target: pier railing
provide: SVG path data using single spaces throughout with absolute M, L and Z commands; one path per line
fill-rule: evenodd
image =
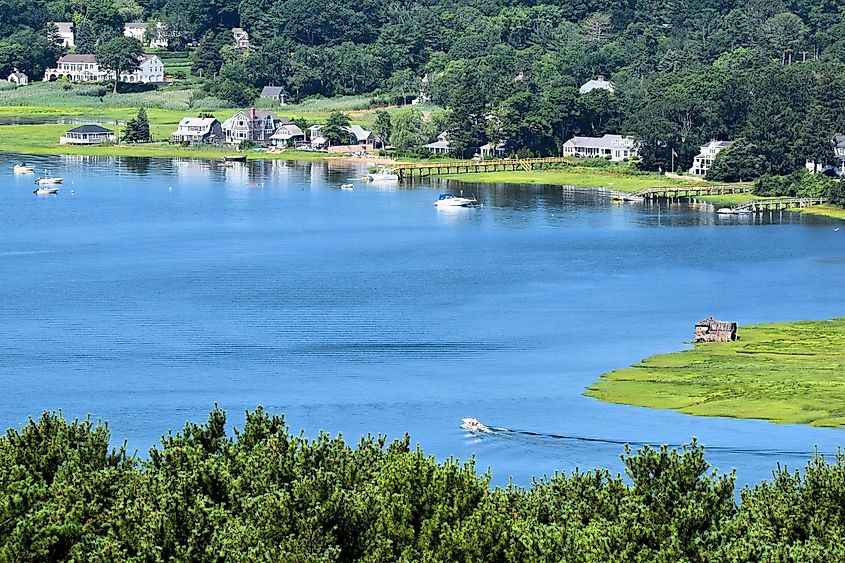
M 538 170 L 557 166 L 573 164 L 572 160 L 567 157 L 546 157 L 542 158 L 506 159 L 471 161 L 434 162 L 424 162 L 400 164 L 393 166 L 400 179 L 411 179 L 415 177 L 419 178 L 437 175 L 477 173 L 482 172 L 513 171 L 521 170 L 526 171 Z

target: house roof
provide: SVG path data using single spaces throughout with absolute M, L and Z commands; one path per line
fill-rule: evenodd
M 182 119 L 179 123 L 179 127 L 186 127 L 190 126 L 195 127 L 207 127 L 212 125 L 218 119 L 214 118 L 195 118 L 187 117 Z
M 706 144 L 701 146 L 702 149 L 711 148 L 726 148 L 732 145 L 734 143 L 731 141 L 722 141 L 712 140 Z
M 28 78 L 26 74 L 21 72 L 16 71 L 12 73 L 11 72 L 10 77 L 14 77 L 19 79 L 24 78 Z
M 358 141 L 364 141 L 368 139 L 372 136 L 372 132 L 364 129 L 358 125 L 353 125 L 346 128 L 349 133 L 355 136 Z
M 601 137 L 585 137 L 575 136 L 565 143 L 577 147 L 587 147 L 604 148 L 609 149 L 623 147 L 631 147 L 635 141 L 630 137 L 613 134 L 606 134 Z
M 579 93 L 584 94 L 596 89 L 602 89 L 606 90 L 610 92 L 614 92 L 615 88 L 612 82 L 605 80 L 603 76 L 598 76 L 596 79 L 588 81 L 579 88 Z
M 265 98 L 277 98 L 284 93 L 284 88 L 276 86 L 264 86 L 261 92 L 260 97 Z
M 72 31 L 73 27 L 73 22 L 52 22 L 58 29 L 59 33 L 67 33 Z
M 127 22 L 125 25 L 125 29 L 144 29 L 144 30 L 148 27 L 148 23 L 144 22 Z
M 283 124 L 278 127 L 276 131 L 271 137 L 273 139 L 279 139 L 286 140 L 296 136 L 304 136 L 304 132 L 297 125 L 293 124 Z
M 93 124 L 88 124 L 86 125 L 82 125 L 67 131 L 69 133 L 85 133 L 89 134 L 94 133 L 107 133 L 111 134 L 113 131 L 99 125 Z
M 438 140 L 438 141 L 424 145 L 424 148 L 431 149 L 444 149 L 449 150 L 449 141 L 445 140 Z
M 59 58 L 57 62 L 62 63 L 91 63 L 96 64 L 97 62 L 95 55 L 91 54 L 69 54 L 63 56 Z
M 270 116 L 274 121 L 281 120 L 275 112 L 268 110 L 264 110 L 253 108 L 244 111 L 245 115 L 250 119 L 265 119 Z

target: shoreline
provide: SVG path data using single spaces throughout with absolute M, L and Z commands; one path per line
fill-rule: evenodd
M 845 317 L 822 321 L 800 321 L 742 326 L 738 330 L 741 339 L 735 342 L 695 343 L 693 349 L 651 356 L 634 365 L 603 374 L 586 389 L 585 395 L 605 402 L 660 409 L 669 409 L 696 416 L 713 416 L 746 419 L 761 419 L 776 423 L 804 424 L 823 427 L 845 428 L 845 415 L 842 410 L 845 399 Z

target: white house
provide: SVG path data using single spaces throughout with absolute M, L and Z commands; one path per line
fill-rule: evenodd
M 628 158 L 638 157 L 638 147 L 636 141 L 631 137 L 612 134 L 606 134 L 601 137 L 582 137 L 576 136 L 563 144 L 563 156 L 595 158 L 608 158 L 612 161 L 621 161 Z
M 75 82 L 94 82 L 114 80 L 114 73 L 105 69 L 101 69 L 94 55 L 86 54 L 69 54 L 58 59 L 56 68 L 49 68 L 45 70 L 43 81 L 54 81 L 60 79 L 65 79 Z M 164 81 L 164 66 L 157 55 L 143 55 L 139 61 L 140 69 L 130 73 L 121 73 L 120 78 L 121 82 L 140 83 L 159 83 Z
M 171 142 L 176 143 L 181 143 L 186 142 L 192 144 L 219 144 L 223 142 L 224 136 L 222 125 L 217 119 L 213 118 L 183 118 L 179 123 L 177 130 L 171 134 Z
M 275 132 L 270 138 L 271 142 L 276 146 L 295 146 L 305 142 L 305 134 L 300 127 L 292 123 L 279 125 Z
M 732 145 L 732 141 L 723 141 L 711 140 L 709 143 L 700 147 L 700 153 L 694 157 L 693 164 L 689 170 L 689 174 L 702 176 L 706 175 L 715 157 L 718 153 Z
M 487 143 L 479 148 L 481 158 L 505 158 L 512 148 L 508 141 L 503 141 L 498 143 Z
M 237 27 L 232 29 L 233 38 L 236 45 L 247 50 L 250 46 L 249 38 L 249 34 L 241 27 Z
M 233 116 L 224 121 L 222 126 L 226 143 L 237 145 L 243 141 L 249 141 L 261 144 L 266 144 L 270 142 L 272 136 L 276 131 L 279 125 L 291 123 L 290 119 L 283 119 L 271 111 L 252 108 L 238 112 Z
M 98 125 L 82 125 L 67 131 L 59 140 L 60 144 L 64 145 L 68 144 L 79 145 L 89 145 L 100 144 L 108 142 L 116 142 L 116 137 L 113 131 Z
M 29 79 L 27 75 L 15 69 L 8 77 L 7 81 L 13 83 L 18 86 L 25 85 L 29 83 Z
M 145 22 L 127 22 L 124 27 L 124 36 L 133 38 L 152 48 L 161 49 L 167 48 L 168 42 L 165 33 L 164 24 L 161 22 L 156 22 L 155 33 L 148 34 L 149 24 Z
M 439 134 L 435 142 L 424 145 L 423 149 L 424 148 L 435 154 L 448 154 L 450 149 L 449 144 L 448 138 L 448 133 L 445 131 Z
M 805 166 L 812 173 L 820 173 L 831 172 L 837 176 L 841 177 L 845 176 L 845 135 L 841 134 L 835 134 L 832 140 L 834 151 L 834 157 L 832 161 L 824 162 L 817 162 L 813 160 L 807 160 Z
M 598 75 L 595 80 L 590 80 L 583 84 L 579 89 L 579 93 L 582 95 L 597 89 L 602 89 L 611 93 L 615 92 L 615 88 L 612 82 L 606 81 L 604 75 Z
M 58 34 L 62 41 L 62 45 L 66 47 L 72 47 L 75 45 L 74 38 L 74 30 L 73 32 L 74 24 L 71 22 L 49 22 L 53 25 L 55 25 L 58 30 Z

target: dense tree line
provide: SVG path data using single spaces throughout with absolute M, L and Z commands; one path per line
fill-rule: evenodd
M 88 421 L 70 423 L 50 413 L 0 438 L 0 560 L 242 561 L 526 561 L 693 561 L 836 561 L 845 559 L 845 456 L 831 463 L 816 457 L 801 474 L 777 467 L 771 480 L 741 491 L 739 503 L 735 501 L 733 475 L 713 472 L 696 442 L 682 450 L 648 449 L 623 454 L 626 477 L 599 470 L 561 474 L 534 482 L 530 488 L 490 488 L 490 475 L 478 475 L 472 462 L 461 464 L 451 459 L 439 463 L 410 444 L 408 437 L 388 443 L 384 438 L 364 437 L 355 448 L 325 434 L 312 441 L 290 432 L 283 419 L 258 410 L 247 415 L 245 427 L 227 437 L 225 413 L 214 409 L 205 424 L 187 424 L 181 433 L 166 435 L 145 461 L 128 454 L 125 448 L 111 449 L 108 427 Z
M 837 0 L 497 0 L 481 2 L 477 0 L 364 0 L 353 5 L 335 0 L 15 0 L 1 0 L 0 29 L 0 74 L 15 66 L 37 75 L 56 50 L 43 32 L 47 21 L 75 21 L 82 49 L 94 50 L 97 43 L 119 33 L 124 21 L 138 19 L 163 22 L 173 50 L 196 44 L 194 72 L 204 78 L 209 92 L 240 106 L 251 102 L 264 84 L 283 85 L 291 99 L 369 93 L 386 102 L 405 104 L 421 94 L 449 111 L 441 119 L 456 154 L 489 141 L 509 140 L 525 154 L 556 154 L 570 135 L 632 134 L 642 141 L 642 167 L 650 170 L 687 169 L 700 145 L 712 138 L 744 141 L 734 152 L 734 166 L 721 165 L 723 177 L 757 177 L 763 174 L 788 175 L 801 167 L 807 158 L 823 159 L 831 155 L 830 136 L 844 129 L 845 13 Z M 578 86 L 602 73 L 616 84 L 616 94 L 598 91 L 580 96 Z M 231 27 L 242 26 L 250 33 L 251 48 L 239 50 L 232 41 Z

